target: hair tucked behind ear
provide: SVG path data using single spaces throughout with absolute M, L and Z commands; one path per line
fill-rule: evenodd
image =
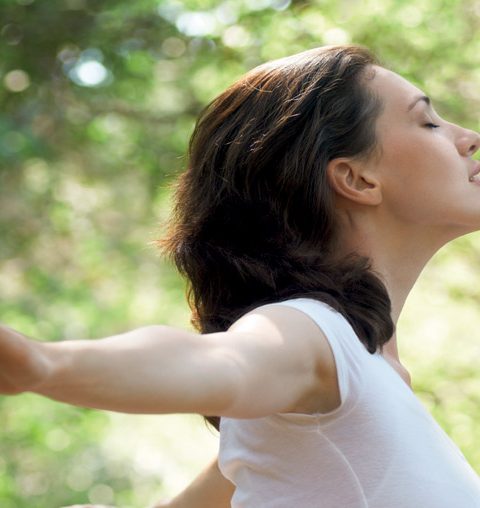
M 337 157 L 359 157 L 371 154 L 376 148 L 375 122 L 382 105 L 365 84 L 375 59 L 367 50 L 354 46 L 340 46 L 314 49 L 257 67 L 215 99 L 201 114 L 191 139 L 188 169 L 180 177 L 176 191 L 176 201 L 168 236 L 159 242 L 165 252 L 172 257 L 179 270 L 189 280 L 189 299 L 193 312 L 193 324 L 203 333 L 223 331 L 242 315 L 261 304 L 301 296 L 308 296 L 325 302 L 345 316 L 369 352 L 373 353 L 392 337 L 394 329 L 389 296 L 384 285 L 372 271 L 368 259 L 353 254 L 339 260 L 334 251 L 336 226 L 333 192 L 327 181 L 326 169 L 328 162 Z

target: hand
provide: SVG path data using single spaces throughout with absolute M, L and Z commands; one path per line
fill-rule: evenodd
M 42 352 L 41 344 L 28 339 L 23 335 L 4 325 L 0 325 L 0 394 L 12 395 L 31 390 L 42 382 L 47 377 L 49 369 L 47 358 Z

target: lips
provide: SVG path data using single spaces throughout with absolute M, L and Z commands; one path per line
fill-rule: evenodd
M 476 182 L 480 183 L 480 161 L 477 161 L 471 169 L 469 173 L 469 181 L 472 182 Z

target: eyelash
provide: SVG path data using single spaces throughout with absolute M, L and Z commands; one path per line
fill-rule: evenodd
M 425 126 L 426 127 L 431 129 L 435 129 L 440 127 L 439 125 L 429 122 L 430 123 L 426 123 Z

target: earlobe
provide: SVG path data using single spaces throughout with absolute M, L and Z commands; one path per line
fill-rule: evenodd
M 381 204 L 382 198 L 380 183 L 376 177 L 360 162 L 347 159 L 335 159 L 330 161 L 327 167 L 327 174 L 329 183 L 336 194 L 352 202 L 369 206 Z

